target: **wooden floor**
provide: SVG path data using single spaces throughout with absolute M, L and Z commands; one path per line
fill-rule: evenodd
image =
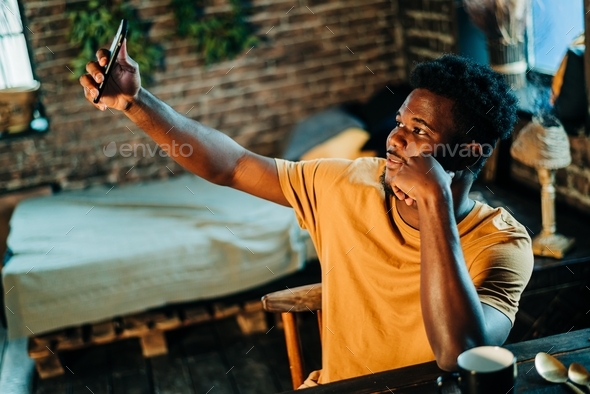
M 137 338 L 92 348 L 64 353 L 62 360 L 66 373 L 62 377 L 40 380 L 36 375 L 33 384 L 33 393 L 135 394 L 162 393 L 176 394 L 257 393 L 275 393 L 291 389 L 289 370 L 282 330 L 274 326 L 266 333 L 243 336 L 234 318 L 230 318 L 166 333 L 170 354 L 144 360 Z M 310 312 L 301 316 L 302 333 L 309 367 L 318 368 L 321 355 L 316 319 Z
M 1 376 L 21 376 L 29 381 L 27 385 L 32 387 L 32 393 L 83 394 L 167 394 L 276 393 L 292 389 L 283 330 L 276 325 L 278 316 L 267 314 L 269 332 L 246 336 L 242 334 L 234 317 L 166 332 L 169 354 L 145 360 L 142 355 L 139 340 L 135 338 L 63 353 L 59 356 L 66 372 L 60 377 L 41 380 L 35 371 L 31 379 L 31 363 L 21 361 L 26 355 L 22 341 L 18 354 L 23 353 L 17 361 L 6 360 L 6 330 L 0 327 L 0 366 Z M 320 369 L 321 349 L 316 316 L 308 312 L 298 314 L 302 339 L 306 370 Z M 294 286 L 319 282 L 319 264 L 310 266 L 300 273 L 246 293 L 226 298 L 225 301 L 259 299 L 260 295 Z M 11 394 L 29 394 L 23 388 L 21 392 Z M 6 371 L 8 364 L 12 370 Z

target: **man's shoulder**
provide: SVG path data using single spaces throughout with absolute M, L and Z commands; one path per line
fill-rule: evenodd
M 482 203 L 481 212 L 480 210 L 479 216 L 482 222 L 487 223 L 494 229 L 497 231 L 505 231 L 523 234 L 527 236 L 529 235 L 524 225 L 521 224 L 508 210 L 503 207 L 491 207 L 490 205 Z
M 348 168 L 349 173 L 361 173 L 372 174 L 378 171 L 384 167 L 386 161 L 384 159 L 376 157 L 363 157 L 350 161 Z
M 374 157 L 362 157 L 354 160 L 335 158 L 323 158 L 311 160 L 294 162 L 281 159 L 275 159 L 281 175 L 285 169 L 286 172 L 295 171 L 300 171 L 307 175 L 313 175 L 315 179 L 317 177 L 336 179 L 339 178 L 348 178 L 352 180 L 367 178 L 372 179 L 379 176 L 385 164 L 385 159 Z
M 461 235 L 461 243 L 468 268 L 473 277 L 483 276 L 479 279 L 490 277 L 492 271 L 502 276 L 504 283 L 521 283 L 524 288 L 530 277 L 534 264 L 534 257 L 532 251 L 532 242 L 525 226 L 518 222 L 509 211 L 501 207 L 496 208 L 478 202 L 479 208 L 469 230 Z
M 471 214 L 463 221 L 459 225 L 460 236 L 468 243 L 475 243 L 481 246 L 484 244 L 495 244 L 518 240 L 527 244 L 531 243 L 530 237 L 525 226 L 520 223 L 509 211 L 502 207 L 492 207 L 488 204 L 477 201 Z
M 351 186 L 358 190 L 357 187 L 368 187 L 372 189 L 376 187 L 380 189 L 380 176 L 385 165 L 385 159 L 374 157 L 363 157 L 353 160 L 344 162 L 336 162 L 328 161 L 324 164 L 330 168 L 323 171 L 330 178 L 332 185 L 344 188 Z

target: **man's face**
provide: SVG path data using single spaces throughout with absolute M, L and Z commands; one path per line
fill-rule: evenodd
M 433 93 L 424 89 L 415 89 L 407 98 L 397 113 L 396 126 L 390 133 L 386 141 L 387 161 L 381 180 L 387 194 L 392 194 L 390 184 L 405 161 L 409 157 L 416 156 L 421 153 L 434 153 L 433 150 L 439 145 L 451 144 L 455 133 L 451 111 L 454 102 L 450 99 Z M 453 158 L 451 157 L 437 158 L 444 168 Z

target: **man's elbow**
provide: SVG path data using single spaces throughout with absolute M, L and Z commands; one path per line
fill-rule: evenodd
M 458 368 L 457 361 L 457 357 L 442 357 L 438 358 L 437 356 L 436 361 L 437 365 L 441 370 L 449 372 L 456 371 Z
M 445 371 L 455 371 L 458 369 L 457 360 L 459 355 L 466 350 L 477 345 L 471 346 L 460 345 L 454 346 L 448 346 L 448 344 L 439 350 L 434 352 L 437 364 L 439 368 Z
M 232 172 L 226 172 L 217 172 L 211 176 L 210 182 L 220 186 L 233 187 L 235 187 L 234 177 Z
M 491 345 L 490 341 L 485 338 L 481 338 L 477 340 L 469 340 L 464 343 L 448 344 L 450 343 L 445 344 L 434 351 L 437 364 L 439 368 L 445 371 L 456 371 L 458 368 L 457 360 L 460 354 L 469 349 L 480 346 Z

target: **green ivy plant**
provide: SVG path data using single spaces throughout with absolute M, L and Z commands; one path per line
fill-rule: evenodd
M 139 19 L 136 8 L 122 0 L 113 0 L 105 1 L 91 0 L 68 6 L 68 16 L 71 22 L 69 37 L 71 44 L 82 47 L 80 53 L 71 63 L 76 77 L 85 73 L 85 66 L 89 59 L 94 59 L 96 50 L 101 47 L 109 47 L 122 18 L 128 20 L 127 48 L 130 55 L 139 64 L 143 81 L 149 83 L 154 71 L 163 66 L 163 51 L 162 47 L 147 40 L 150 23 Z M 246 14 L 240 0 L 228 0 L 232 10 L 224 14 L 204 15 L 205 0 L 171 0 L 170 6 L 173 10 L 177 24 L 176 35 L 183 38 L 190 38 L 195 43 L 197 51 L 202 55 L 207 65 L 233 58 L 245 49 L 256 45 L 258 41 L 251 26 L 245 19 Z
M 172 0 L 170 4 L 174 12 L 177 23 L 177 35 L 184 38 L 190 38 L 196 45 L 197 52 L 202 55 L 207 65 L 225 60 L 232 59 L 246 48 L 250 48 L 258 43 L 252 27 L 245 19 L 246 14 L 240 0 L 228 0 L 232 10 L 227 13 L 212 15 L 204 15 L 205 0 Z
M 124 1 L 104 1 L 92 0 L 86 3 L 78 3 L 68 7 L 67 13 L 71 23 L 69 35 L 70 43 L 81 47 L 81 50 L 76 58 L 71 61 L 75 77 L 85 74 L 85 66 L 88 61 L 95 58 L 96 49 L 103 47 L 109 48 L 122 18 L 128 20 L 127 48 L 129 54 L 139 65 L 142 77 L 145 82 L 149 83 L 153 72 L 162 65 L 163 49 L 158 45 L 146 40 L 150 27 L 150 23 L 142 20 L 138 17 L 136 8 Z

